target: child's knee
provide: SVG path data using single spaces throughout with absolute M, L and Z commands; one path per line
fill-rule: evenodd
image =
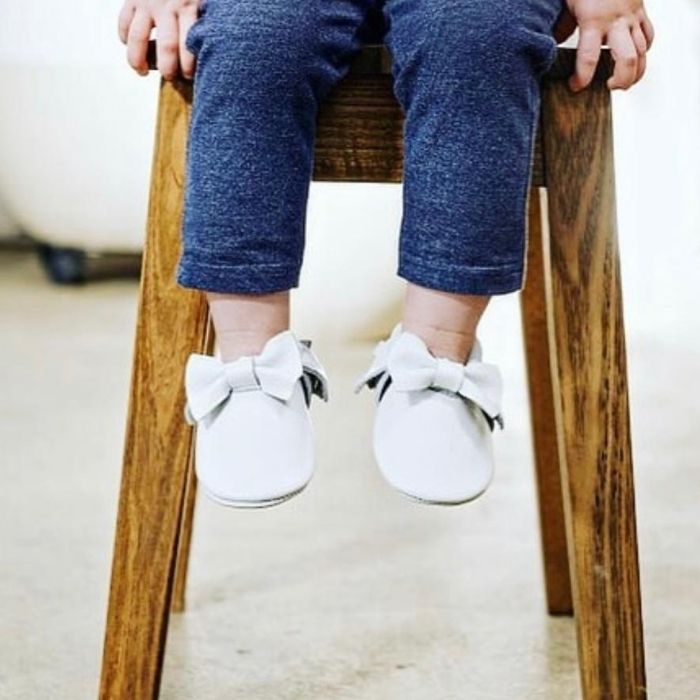
M 236 83 L 236 90 L 267 90 L 288 87 L 303 76 L 304 67 L 308 64 L 314 35 L 313 22 L 309 13 L 299 11 L 298 4 L 305 4 L 307 0 L 295 3 L 279 0 L 263 3 L 242 0 L 232 3 L 221 0 L 206 0 L 196 24 L 191 27 L 186 38 L 187 47 L 197 56 L 198 62 L 209 64 L 212 69 L 208 74 L 218 83 Z
M 536 75 L 549 66 L 555 55 L 557 45 L 552 33 L 553 24 L 558 14 L 559 0 L 502 0 L 497 2 L 455 3 L 442 1 L 422 4 L 420 12 L 414 11 L 410 17 L 397 16 L 391 19 L 396 26 L 393 51 L 408 60 L 398 62 L 412 68 L 408 75 L 427 85 L 435 86 L 435 79 L 484 84 L 490 83 L 489 75 L 498 83 L 509 76 L 514 80 L 522 80 L 523 72 Z M 411 32 L 401 25 L 402 22 L 411 24 Z

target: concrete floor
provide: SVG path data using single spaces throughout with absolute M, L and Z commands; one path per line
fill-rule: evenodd
M 314 344 L 332 376 L 332 403 L 314 405 L 319 467 L 306 493 L 279 508 L 257 512 L 230 511 L 200 497 L 196 518 L 186 612 L 171 619 L 161 697 L 173 700 L 198 698 L 428 700 L 444 698 L 562 700 L 579 697 L 573 621 L 548 617 L 545 612 L 517 302 L 514 296 L 493 305 L 485 329 L 490 359 L 501 364 L 506 384 L 506 432 L 497 433 L 498 474 L 487 495 L 461 509 L 432 509 L 411 503 L 390 492 L 374 470 L 370 452 L 371 398 L 352 394 L 351 383 L 369 359 L 367 344 L 344 349 L 321 337 Z M 137 291 L 133 282 L 100 283 L 77 289 L 56 288 L 45 282 L 33 258 L 23 253 L 0 254 L 0 431 L 2 488 L 0 492 L 0 698 L 79 699 L 96 697 L 113 540 Z M 690 383 L 699 379 L 697 357 L 666 334 L 630 329 L 629 348 L 642 582 L 650 697 L 670 700 L 700 697 L 700 522 L 696 509 L 700 490 L 698 404 Z

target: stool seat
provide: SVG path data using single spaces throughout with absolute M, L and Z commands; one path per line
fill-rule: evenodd
M 590 88 L 573 94 L 565 84 L 574 67 L 575 50 L 561 48 L 551 69 L 543 79 L 541 116 L 529 198 L 526 279 L 521 298 L 547 605 L 550 614 L 574 615 L 583 700 L 638 700 L 646 697 L 644 654 L 624 328 L 615 205 L 611 102 L 606 84 L 613 62 L 605 50 Z M 192 428 L 183 421 L 183 369 L 190 353 L 212 353 L 213 331 L 204 294 L 177 286 L 175 276 L 180 250 L 186 146 L 192 96 L 192 82 L 161 80 L 132 376 L 99 697 L 112 700 L 158 698 L 169 613 L 182 611 L 196 495 Z M 402 112 L 393 95 L 390 56 L 382 41 L 381 15 L 373 13 L 364 28 L 367 43 L 357 55 L 347 76 L 333 89 L 319 111 L 314 180 L 400 182 L 402 178 Z M 149 50 L 151 68 L 155 66 L 154 45 Z

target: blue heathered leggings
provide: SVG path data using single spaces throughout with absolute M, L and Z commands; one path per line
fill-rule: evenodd
M 313 163 L 317 109 L 328 91 L 348 70 L 348 62 L 362 45 L 360 29 L 370 10 L 384 12 L 386 32 L 384 39 L 393 57 L 394 92 L 405 113 L 404 188 L 397 275 L 424 287 L 454 292 L 489 295 L 513 292 L 523 287 L 527 225 L 527 198 L 533 143 L 539 109 L 541 76 L 553 62 L 557 50 L 552 31 L 564 0 L 206 0 L 197 20 L 187 34 L 187 46 L 197 57 L 187 156 L 182 252 L 176 278 L 181 286 L 215 292 L 265 293 L 298 287 L 305 243 L 306 208 Z

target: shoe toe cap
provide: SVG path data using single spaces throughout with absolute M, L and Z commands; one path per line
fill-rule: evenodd
M 459 504 L 474 499 L 485 491 L 491 482 L 494 470 L 491 431 L 485 418 L 478 408 L 456 396 L 437 391 L 401 392 L 389 389 L 377 408 L 374 435 L 375 454 L 382 474 L 389 484 L 405 495 L 422 501 L 445 504 Z
M 216 415 L 198 426 L 196 453 L 196 469 L 198 478 L 206 490 L 219 501 L 244 504 L 263 503 L 283 499 L 305 488 L 313 473 L 313 438 L 311 422 L 300 391 L 296 392 L 288 404 L 259 392 L 248 392 L 232 397 Z

